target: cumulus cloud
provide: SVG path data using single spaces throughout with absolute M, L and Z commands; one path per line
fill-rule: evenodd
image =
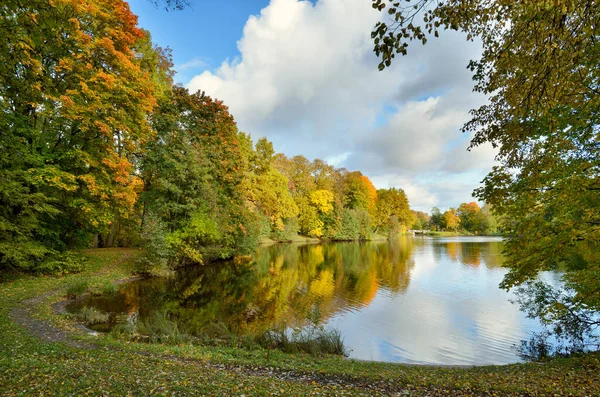
M 362 0 L 320 0 L 315 3 L 295 0 L 274 0 L 257 15 L 250 16 L 238 44 L 239 56 L 232 60 L 226 60 L 215 70 L 207 70 L 191 79 L 187 86 L 191 91 L 202 90 L 222 100 L 229 106 L 241 129 L 257 137 L 265 136 L 273 141 L 276 149 L 290 155 L 302 154 L 310 158 L 334 159 L 336 165 L 361 170 L 375 181 L 386 180 L 407 191 L 411 203 L 424 207 L 431 204 L 444 206 L 450 194 L 444 183 L 455 180 L 458 185 L 449 188 L 469 193 L 459 201 L 469 200 L 472 189 L 481 178 L 493 155 L 490 150 L 478 150 L 476 155 L 466 152 L 468 138 L 461 135 L 458 129 L 468 118 L 468 110 L 478 105 L 484 99 L 473 94 L 471 77 L 466 68 L 469 59 L 477 57 L 481 50 L 479 44 L 466 42 L 462 34 L 448 33 L 424 46 L 417 44 L 409 47 L 409 56 L 397 58 L 393 66 L 382 72 L 377 71 L 378 60 L 373 53 L 370 30 L 383 15 L 371 8 L 370 2 Z M 466 189 L 464 179 L 475 171 L 480 172 Z M 375 182 L 377 187 L 386 187 L 381 183 Z

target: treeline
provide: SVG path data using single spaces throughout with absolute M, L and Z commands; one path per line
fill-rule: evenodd
M 373 232 L 395 233 L 411 225 L 412 216 L 405 193 L 400 189 L 376 190 L 368 178 L 357 171 L 338 170 L 323 161 L 275 154 L 271 143 L 261 138 L 255 145 L 248 134 L 239 131 L 225 104 L 199 92 L 192 94 L 172 81 L 173 71 L 169 52 L 153 45 L 149 33 L 137 27 L 137 19 L 125 2 L 92 0 L 83 2 L 73 0 L 16 2 L 8 0 L 0 10 L 0 122 L 2 134 L 0 148 L 0 268 L 49 273 L 79 270 L 80 262 L 70 252 L 85 247 L 143 246 L 146 254 L 139 259 L 140 270 L 156 274 L 180 266 L 252 252 L 261 236 L 284 242 L 299 234 L 333 240 L 369 239 Z
M 442 213 L 437 207 L 434 207 L 429 214 L 419 211 L 413 211 L 414 220 L 412 223 L 412 229 L 417 230 L 451 231 L 482 235 L 498 234 L 503 232 L 503 228 L 495 215 L 492 213 L 491 206 L 487 204 L 480 208 L 476 202 L 463 203 L 457 208 L 451 208 Z

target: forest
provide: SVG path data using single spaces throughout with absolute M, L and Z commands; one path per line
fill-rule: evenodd
M 482 211 L 476 203 L 464 204 L 441 215 L 436 208 L 431 217 L 411 210 L 403 189 L 376 189 L 368 177 L 359 172 L 336 168 L 319 159 L 310 161 L 301 154 L 290 158 L 274 151 L 273 144 L 263 137 L 254 143 L 249 133 L 239 131 L 225 104 L 201 92 L 191 93 L 173 81 L 174 70 L 169 51 L 153 45 L 150 33 L 139 28 L 126 3 L 88 2 L 84 4 L 65 2 L 50 5 L 40 0 L 14 10 L 2 26 L 3 42 L 0 93 L 4 130 L 1 144 L 0 229 L 0 266 L 5 269 L 43 273 L 58 273 L 78 270 L 80 264 L 72 251 L 81 248 L 142 246 L 147 254 L 139 260 L 142 272 L 159 274 L 161 270 L 252 253 L 261 238 L 292 242 L 299 235 L 330 240 L 370 240 L 373 234 L 393 235 L 414 228 L 430 227 L 481 234 L 495 233 L 497 228 L 487 205 Z
M 263 138 L 254 143 L 249 134 L 239 131 L 225 104 L 200 92 L 192 93 L 173 83 L 173 67 L 169 52 L 153 45 L 149 33 L 137 27 L 137 20 L 124 2 L 59 2 L 53 5 L 40 0 L 20 7 L 15 1 L 2 26 L 1 102 L 3 131 L 1 162 L 0 267 L 48 274 L 77 270 L 78 262 L 71 253 L 74 249 L 92 247 L 142 246 L 148 252 L 144 260 L 153 267 L 176 266 L 251 253 L 261 236 L 280 241 L 292 240 L 298 233 L 311 237 L 339 240 L 369 239 L 373 231 L 410 226 L 411 214 L 405 193 L 400 189 L 376 190 L 368 178 L 359 172 L 336 169 L 318 158 L 311 162 L 302 156 L 288 157 L 274 152 L 272 143 Z

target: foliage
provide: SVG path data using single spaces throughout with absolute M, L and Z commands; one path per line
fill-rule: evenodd
M 558 354 L 568 355 L 595 348 L 599 345 L 597 331 L 600 326 L 600 319 L 592 308 L 581 302 L 574 301 L 575 291 L 567 288 L 563 290 L 553 287 L 541 281 L 529 283 L 516 289 L 517 302 L 521 305 L 521 309 L 531 318 L 539 318 L 547 331 L 534 336 L 531 341 L 523 345 L 530 355 L 536 358 Z M 551 336 L 555 339 L 555 343 L 551 344 L 545 341 Z
M 377 197 L 377 193 L 375 188 L 372 183 L 368 178 L 358 171 L 348 173 L 345 177 L 346 193 L 344 200 L 344 206 L 353 209 L 361 209 L 370 211 L 374 210 Z
M 386 225 L 392 216 L 398 223 L 407 227 L 411 226 L 413 221 L 413 215 L 410 209 L 407 197 L 405 193 L 402 189 L 391 188 L 389 189 L 381 189 L 377 191 L 377 199 L 373 223 L 375 227 L 375 233 L 381 227 Z
M 135 203 L 142 182 L 132 172 L 132 156 L 138 144 L 151 134 L 146 115 L 154 106 L 153 84 L 149 83 L 151 73 L 136 55 L 134 49 L 148 38 L 136 25 L 137 20 L 125 2 L 90 1 L 85 4 L 67 0 L 58 2 L 32 1 L 24 3 L 15 1 L 5 2 L 0 13 L 0 34 L 3 38 L 0 49 L 0 124 L 3 134 L 0 153 L 0 177 L 3 181 L 0 192 L 0 267 L 35 271 L 40 267 L 60 270 L 60 252 L 86 244 L 94 233 L 105 231 L 116 216 L 125 216 Z
M 341 224 L 338 232 L 335 237 L 336 240 L 356 240 L 360 238 L 361 225 L 359 220 L 355 215 L 355 210 L 345 208 L 342 211 Z
M 461 222 L 461 219 L 455 208 L 450 208 L 448 211 L 444 212 L 443 217 L 443 227 L 447 229 L 455 230 L 456 232 L 459 227 Z
M 431 218 L 430 222 L 432 227 L 436 230 L 440 230 L 441 227 L 444 222 L 443 218 L 443 214 L 441 212 L 438 207 L 433 207 L 431 211 Z
M 280 242 L 286 242 L 293 241 L 298 234 L 299 230 L 299 226 L 297 218 L 288 218 L 283 221 L 283 229 L 276 229 L 271 232 L 270 237 L 274 240 Z
M 322 214 L 329 214 L 334 209 L 332 204 L 334 200 L 334 196 L 332 192 L 325 190 L 317 190 L 310 195 L 311 204 L 315 206 L 318 212 Z
M 429 228 L 430 222 L 431 217 L 426 213 L 421 211 L 412 211 L 413 215 L 414 222 L 411 226 L 411 229 L 416 230 L 424 230 Z
M 573 304 L 586 304 L 594 312 L 600 310 L 599 292 L 600 202 L 597 195 L 600 188 L 598 118 L 600 103 L 598 92 L 600 15 L 598 1 L 571 1 L 563 0 L 538 2 L 518 1 L 443 1 L 417 0 L 401 6 L 391 1 L 375 0 L 372 5 L 380 10 L 386 9 L 393 19 L 393 24 L 379 23 L 371 35 L 375 40 L 375 52 L 383 58 L 379 68 L 390 66 L 394 53 L 406 53 L 407 41 L 413 39 L 426 42 L 428 33 L 437 36 L 441 28 L 463 31 L 469 40 L 477 37 L 482 41 L 483 53 L 479 60 L 471 61 L 469 67 L 474 73 L 475 91 L 488 95 L 489 102 L 472 111 L 472 118 L 462 129 L 474 135 L 471 147 L 489 143 L 498 148 L 498 164 L 484 180 L 484 186 L 476 191 L 477 197 L 492 205 L 510 234 L 506 244 L 506 264 L 510 269 L 502 285 L 510 288 L 534 279 L 540 271 L 563 265 L 567 270 L 565 278 L 575 293 L 571 299 Z M 422 11 L 424 26 L 413 20 Z
M 220 229 L 215 221 L 206 210 L 199 210 L 191 214 L 191 219 L 185 226 L 168 235 L 166 241 L 170 248 L 176 252 L 178 260 L 181 265 L 199 264 L 203 264 L 203 258 L 206 250 L 219 245 L 222 239 L 222 235 Z M 222 254 L 226 258 L 231 254 L 225 251 L 219 252 L 215 252 L 216 255 Z
M 142 254 L 136 260 L 136 272 L 147 275 L 158 276 L 165 276 L 171 273 L 169 262 L 172 256 L 170 248 L 165 239 L 167 235 L 166 227 L 163 221 L 156 215 L 151 213 L 146 216 L 144 224 L 142 225 L 141 242 Z

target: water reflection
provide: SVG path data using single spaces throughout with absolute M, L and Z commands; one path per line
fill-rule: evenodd
M 499 289 L 498 285 L 506 271 L 502 266 L 502 239 L 478 238 L 453 238 L 441 239 L 404 237 L 391 242 L 338 243 L 311 245 L 277 245 L 259 248 L 251 261 L 229 262 L 188 270 L 172 280 L 145 280 L 126 285 L 114 297 L 94 297 L 83 303 L 115 313 L 137 312 L 142 319 L 157 310 L 170 312 L 188 333 L 207 334 L 216 323 L 240 335 L 259 334 L 272 329 L 287 327 L 301 327 L 311 322 L 339 328 L 354 358 L 386 361 L 459 364 L 505 363 L 519 361 L 513 346 L 539 326 L 526 318 L 509 301 L 509 294 Z

